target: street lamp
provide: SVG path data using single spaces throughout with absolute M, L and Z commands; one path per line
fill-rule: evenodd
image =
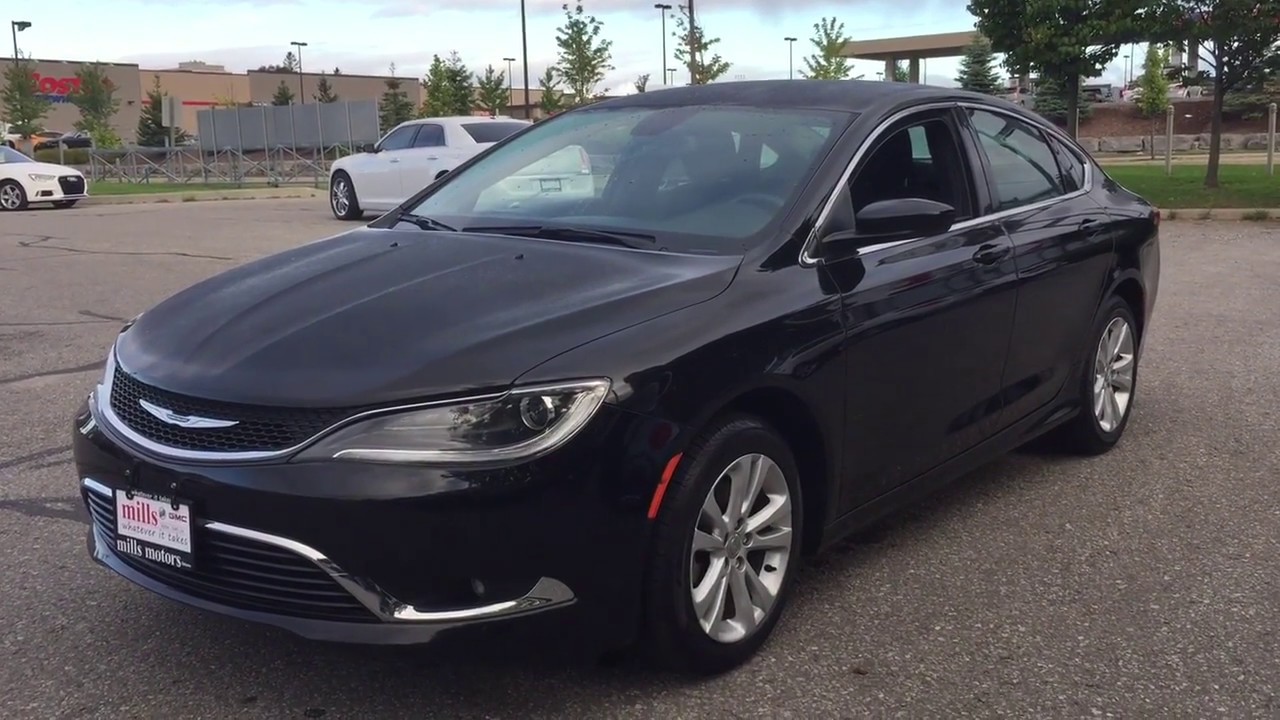
M 668 68 L 667 71 L 667 85 L 674 85 L 674 77 L 676 70 L 675 68 Z
M 507 102 L 508 104 L 512 103 L 514 99 L 512 96 L 513 95 L 512 64 L 515 60 L 515 58 L 507 57 L 502 58 L 508 65 L 507 73 L 508 87 L 508 98 Z
M 524 89 L 523 94 L 524 98 L 523 105 L 526 119 L 532 119 L 532 112 L 530 107 L 529 88 L 528 48 L 527 37 L 526 8 L 525 0 L 520 0 L 521 29 L 522 41 L 522 54 L 524 85 Z
M 788 43 L 789 53 L 789 69 L 788 78 L 793 79 L 793 54 L 794 42 L 798 39 L 794 37 L 785 37 L 784 40 Z
M 19 59 L 19 53 L 17 39 L 17 33 L 32 27 L 32 23 L 28 21 L 11 21 L 11 27 L 13 39 L 13 61 L 16 65 Z
M 663 80 L 665 83 L 667 76 L 667 61 L 666 40 L 665 21 L 668 10 L 673 9 L 671 4 L 655 3 L 654 8 L 659 9 L 661 14 L 662 26 L 662 56 Z
M 308 45 L 306 42 L 293 41 L 290 45 L 297 47 L 297 61 L 298 69 L 299 91 L 299 104 L 305 103 L 305 99 L 303 83 L 302 54 L 302 48 Z

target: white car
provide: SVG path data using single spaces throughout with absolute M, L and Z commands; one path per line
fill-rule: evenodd
M 56 208 L 69 208 L 88 196 L 87 183 L 82 173 L 73 168 L 55 164 L 38 162 L 10 147 L 0 146 L 0 211 L 12 211 L 23 210 L 32 204 L 50 203 Z
M 335 217 L 345 221 L 362 218 L 365 211 L 388 211 L 465 161 L 499 141 L 531 125 L 531 121 L 504 117 L 458 116 L 416 119 L 397 125 L 374 145 L 335 161 L 330 168 L 330 207 Z

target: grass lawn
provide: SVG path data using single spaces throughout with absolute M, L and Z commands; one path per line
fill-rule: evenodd
M 1212 190 L 1204 188 L 1206 165 L 1192 164 L 1173 164 L 1171 176 L 1166 176 L 1163 165 L 1107 165 L 1105 169 L 1110 176 L 1126 188 L 1141 195 L 1158 207 L 1171 209 L 1182 208 L 1280 208 L 1280 166 L 1274 176 L 1268 176 L 1265 165 L 1221 165 L 1219 169 L 1219 188 Z
M 237 185 L 228 183 L 137 183 L 104 181 L 106 182 L 90 182 L 88 190 L 90 196 L 151 194 L 158 193 L 191 193 L 203 191 L 217 191 L 237 188 Z

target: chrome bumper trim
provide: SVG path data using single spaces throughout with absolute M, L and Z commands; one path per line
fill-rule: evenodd
M 206 521 L 204 528 L 211 531 L 243 538 L 271 545 L 293 553 L 315 564 L 377 617 L 385 622 L 438 623 L 477 620 L 493 620 L 570 603 L 575 600 L 575 594 L 563 583 L 550 577 L 541 577 L 521 598 L 491 604 L 446 610 L 430 610 L 417 608 L 399 601 L 370 581 L 350 575 L 319 551 L 295 540 L 250 529 L 215 521 Z M 88 476 L 80 481 L 85 489 L 102 496 L 113 497 L 112 489 Z

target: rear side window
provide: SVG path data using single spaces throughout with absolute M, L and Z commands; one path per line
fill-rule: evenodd
M 1068 193 L 1084 188 L 1084 165 L 1078 154 L 1060 141 L 1055 138 L 1051 140 L 1054 146 L 1062 172 L 1064 185 Z
M 1035 127 L 1009 115 L 971 108 L 969 114 L 982 148 L 989 161 L 994 178 L 998 211 L 1008 210 L 1061 196 L 1065 191 L 1057 162 L 1047 140 Z
M 463 124 L 463 128 L 476 143 L 495 143 L 502 140 L 518 131 L 528 127 L 526 123 L 495 121 Z

